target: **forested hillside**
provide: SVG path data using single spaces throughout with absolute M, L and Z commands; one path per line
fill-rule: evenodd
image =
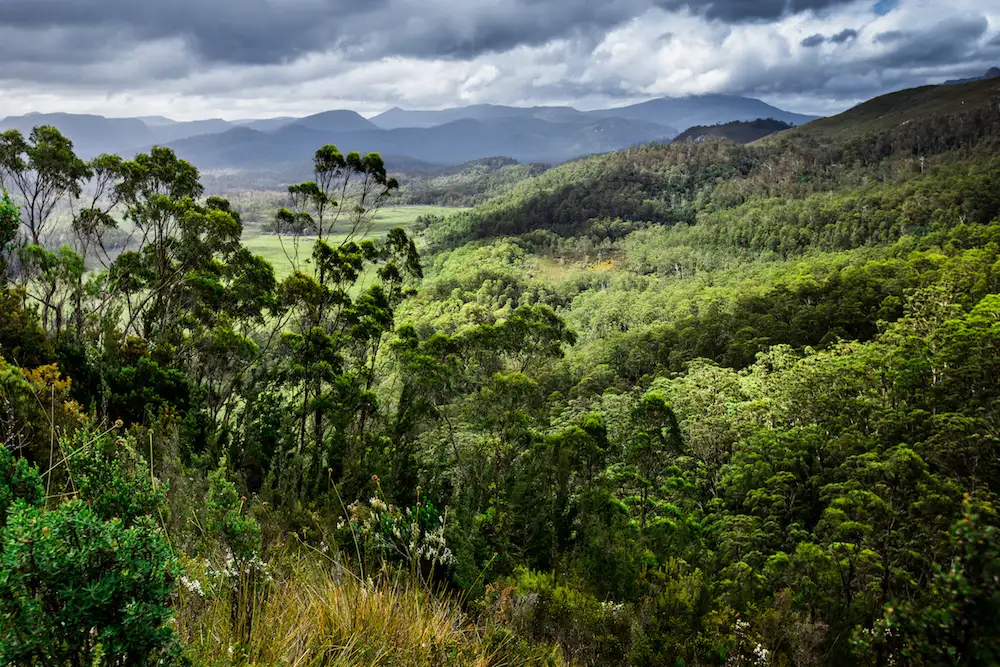
M 401 189 L 396 200 L 407 204 L 469 207 L 481 204 L 514 188 L 518 183 L 545 172 L 549 166 L 541 164 L 522 164 L 510 158 L 496 157 L 476 161 L 430 174 L 408 174 L 400 178 Z
M 572 162 L 521 180 L 520 165 L 482 164 L 440 187 L 482 182 L 499 193 L 467 212 L 425 219 L 418 234 L 365 235 L 400 189 L 380 156 L 318 149 L 313 180 L 291 187 L 269 224 L 290 266 L 284 278 L 242 244 L 242 219 L 228 200 L 204 196 L 197 169 L 162 147 L 128 161 L 107 155 L 85 164 L 52 128 L 1 135 L 0 170 L 10 191 L 0 206 L 0 239 L 5 245 L 0 345 L 0 664 L 713 665 L 991 665 L 1000 661 L 1000 541 L 996 503 L 1000 485 L 1000 101 L 986 80 L 968 85 L 965 105 L 910 108 L 916 92 L 863 105 L 906 118 L 834 132 L 805 125 L 744 146 L 721 139 L 644 146 Z M 68 226 L 71 246 L 45 246 L 58 226 Z M 126 252 L 105 253 L 108 238 L 129 235 Z
M 694 141 L 702 141 L 709 138 L 727 139 L 735 143 L 746 144 L 770 135 L 793 127 L 788 123 L 778 120 L 762 118 L 750 121 L 736 121 L 728 123 L 706 126 L 700 125 L 689 128 L 674 138 L 673 142 Z

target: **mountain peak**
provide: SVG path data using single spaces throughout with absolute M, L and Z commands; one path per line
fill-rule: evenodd
M 313 130 L 325 132 L 341 132 L 345 133 L 377 130 L 378 127 L 355 111 L 342 109 L 336 109 L 314 114 L 298 120 L 292 124 Z

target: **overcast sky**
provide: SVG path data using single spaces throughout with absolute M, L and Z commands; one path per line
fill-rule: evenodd
M 794 112 L 829 114 L 883 92 L 977 74 L 1000 62 L 1000 0 L 718 0 L 174 0 L 0 0 L 0 116 L 35 111 L 66 111 L 114 115 L 163 115 L 182 120 L 213 117 L 233 119 L 305 114 L 347 107 L 369 115 L 390 107 L 429 108 L 476 103 L 573 105 L 583 108 L 618 105 L 665 95 L 728 93 L 758 97 Z

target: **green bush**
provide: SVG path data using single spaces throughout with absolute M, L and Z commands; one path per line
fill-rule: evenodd
M 0 532 L 5 527 L 9 510 L 16 501 L 21 501 L 22 505 L 38 507 L 44 503 L 44 492 L 37 469 L 29 464 L 27 460 L 15 457 L 6 447 L 0 446 Z
M 93 477 L 81 477 L 83 498 L 44 508 L 41 481 L 38 472 L 0 446 L 0 600 L 0 665 L 147 665 L 172 663 L 180 658 L 170 620 L 169 602 L 178 569 L 172 551 L 153 518 L 145 513 L 124 518 L 101 516 L 118 503 L 104 501 L 122 497 L 128 490 L 133 494 L 131 507 L 155 509 L 162 498 L 136 480 L 143 466 L 140 457 L 129 453 L 124 464 L 118 459 L 109 459 L 101 466 L 101 459 L 85 450 L 81 453 L 94 473 L 99 470 L 102 486 L 94 488 Z M 138 471 L 127 464 L 129 458 L 137 463 Z M 90 509 L 88 501 L 100 510 Z
M 629 605 L 603 602 L 587 592 L 557 582 L 553 574 L 523 570 L 505 587 L 490 586 L 487 604 L 498 617 L 520 635 L 539 643 L 553 643 L 561 646 L 566 657 L 575 664 L 588 665 L 630 665 L 631 661 L 633 626 L 636 618 Z
M 20 209 L 13 202 L 10 197 L 8 192 L 4 188 L 0 202 L 0 250 L 5 249 L 9 249 L 11 243 L 16 238 L 17 232 L 20 226 Z

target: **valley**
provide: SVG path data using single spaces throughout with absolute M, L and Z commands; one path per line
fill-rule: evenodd
M 986 78 L 888 93 L 825 119 L 794 115 L 749 98 L 725 95 L 667 98 L 607 110 L 487 105 L 364 116 L 340 110 L 310 117 L 180 124 L 164 119 L 8 118 L 0 142 L 0 169 L 7 191 L 0 206 L 0 664 L 424 665 L 988 665 L 1000 660 L 1000 518 L 1000 79 Z M 87 260 L 128 234 L 105 268 Z M 62 129 L 33 130 L 35 121 L 66 122 Z

